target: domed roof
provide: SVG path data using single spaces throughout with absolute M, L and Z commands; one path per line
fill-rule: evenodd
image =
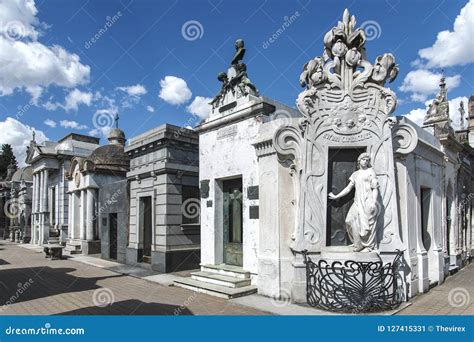
M 120 171 L 128 171 L 129 167 L 129 158 L 127 154 L 126 154 L 122 145 L 114 144 L 110 144 L 108 145 L 100 146 L 92 152 L 92 153 L 87 159 L 93 162 L 96 170 L 99 169 L 104 169 Z
M 108 139 L 115 138 L 125 139 L 125 135 L 123 131 L 121 129 L 117 128 L 114 128 L 110 130 L 108 137 Z
M 22 182 L 20 181 L 31 182 L 33 181 L 32 171 L 32 167 L 30 166 L 25 166 L 27 167 L 18 168 L 20 169 L 16 170 L 12 177 L 11 181 Z

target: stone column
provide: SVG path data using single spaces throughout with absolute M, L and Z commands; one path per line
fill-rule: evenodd
M 94 194 L 95 190 L 89 188 L 86 193 L 87 201 L 87 206 L 86 210 L 87 210 L 86 214 L 87 219 L 86 224 L 86 238 L 89 242 L 90 241 L 94 240 L 94 224 L 93 226 L 94 218 Z
M 43 215 L 44 207 L 44 172 L 40 170 L 39 175 L 39 188 L 38 195 L 39 201 L 38 208 L 38 229 L 37 244 L 40 245 L 43 243 L 44 231 L 44 213 Z
M 35 175 L 35 186 L 36 190 L 35 203 L 35 212 L 38 213 L 40 209 L 40 175 L 41 174 L 37 173 Z
M 61 231 L 60 218 L 60 214 L 59 203 L 60 205 L 59 196 L 60 196 L 59 191 L 59 185 L 55 185 L 55 223 L 59 230 L 60 229 Z
M 37 174 L 33 174 L 32 198 L 32 203 L 31 224 L 31 238 L 30 242 L 31 244 L 35 244 L 35 240 L 36 236 L 35 232 L 36 220 L 36 208 L 37 188 L 36 190 L 37 184 Z
M 68 239 L 70 240 L 74 239 L 74 228 L 73 213 L 72 215 L 73 209 L 73 199 L 74 195 L 72 192 L 68 194 Z
M 40 181 L 39 184 L 39 212 L 43 212 L 44 206 L 43 207 L 44 199 L 44 175 L 43 171 L 40 171 L 39 176 Z
M 49 209 L 49 205 L 48 207 L 49 202 L 49 198 L 48 193 L 49 193 L 48 188 L 48 177 L 49 173 L 47 169 L 45 169 L 44 172 L 44 194 L 45 198 L 44 203 L 44 211 L 48 211 Z
M 86 240 L 86 222 L 87 218 L 86 213 L 86 209 L 87 205 L 86 200 L 86 190 L 81 190 L 80 193 L 80 239 L 82 240 Z
M 33 178 L 32 195 L 32 212 L 35 212 L 35 200 L 36 188 L 36 184 L 35 180 L 36 178 L 36 174 L 33 174 Z

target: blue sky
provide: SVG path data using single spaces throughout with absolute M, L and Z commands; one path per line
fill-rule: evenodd
M 436 94 L 442 67 L 445 72 L 454 109 L 474 92 L 474 32 L 474 4 L 467 1 L 325 1 L 307 0 L 291 1 L 221 0 L 165 1 L 137 0 L 59 1 L 0 0 L 0 97 L 0 143 L 11 143 L 20 160 L 34 127 L 39 139 L 56 140 L 70 132 L 103 136 L 108 119 L 117 112 L 120 117 L 120 126 L 129 138 L 165 123 L 194 127 L 199 121 L 192 113 L 204 118 L 207 99 L 213 97 L 219 88 L 217 73 L 226 70 L 234 51 L 234 42 L 238 37 L 245 40 L 247 51 L 245 58 L 250 78 L 263 95 L 292 106 L 301 90 L 298 80 L 303 64 L 323 52 L 323 35 L 339 21 L 346 6 L 366 30 L 375 29 L 366 45 L 369 61 L 385 52 L 393 52 L 400 67 L 400 75 L 389 87 L 396 91 L 399 101 L 396 115 L 408 114 L 418 122 L 426 110 L 426 102 Z M 452 112 L 455 125 L 459 121 Z M 276 33 L 284 26 L 284 32 Z

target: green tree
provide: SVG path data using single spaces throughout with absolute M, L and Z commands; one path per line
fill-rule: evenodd
M 13 152 L 12 147 L 10 144 L 2 144 L 1 148 L 0 161 L 0 178 L 4 179 L 7 175 L 8 165 L 12 164 L 17 168 L 18 166 L 16 158 Z

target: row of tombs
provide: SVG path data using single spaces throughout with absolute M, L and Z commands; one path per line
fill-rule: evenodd
M 27 152 L 26 167 L 11 171 L 1 186 L 3 205 L 10 204 L 2 223 L 4 239 L 36 245 L 63 245 L 66 254 L 94 254 L 123 263 L 147 267 L 160 272 L 200 269 L 190 277 L 177 281 L 176 285 L 229 298 L 257 292 L 275 298 L 288 298 L 297 303 L 308 301 L 308 257 L 315 261 L 345 261 L 390 263 L 400 253 L 402 262 L 395 284 L 400 287 L 404 300 L 427 291 L 470 260 L 473 246 L 472 209 L 474 147 L 474 95 L 469 99 L 467 119 L 461 106 L 461 130 L 454 131 L 451 125 L 446 84 L 442 78 L 438 95 L 431 103 L 422 128 L 404 117 L 394 117 L 397 95 L 384 84 L 394 80 L 399 70 L 391 53 L 379 56 L 373 64 L 366 58 L 364 31 L 355 28 L 355 19 L 345 11 L 342 20 L 324 37 L 324 54 L 306 63 L 299 79 L 303 89 L 297 100 L 297 110 L 261 95 L 249 78 L 243 61 L 245 50 L 243 39 L 236 42 L 234 55 L 227 71 L 219 74 L 221 89 L 213 100 L 210 116 L 191 129 L 166 124 L 130 139 L 127 144 L 124 132 L 117 127 L 110 130 L 107 145 L 100 146 L 98 138 L 72 133 L 56 142 L 37 143 L 33 137 Z

